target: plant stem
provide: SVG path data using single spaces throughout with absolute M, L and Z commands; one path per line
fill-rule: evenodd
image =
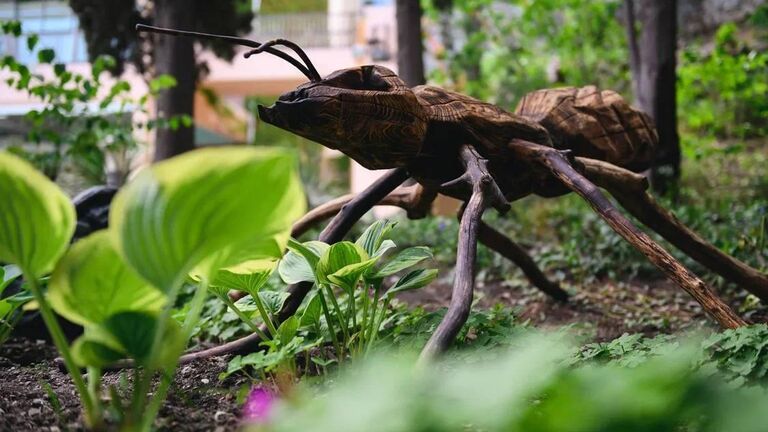
M 168 390 L 172 382 L 173 373 L 176 366 L 175 362 L 173 367 L 161 372 L 160 382 L 147 407 L 145 413 L 142 423 L 141 431 L 150 432 L 155 419 L 159 411 L 160 407 L 164 401 Z
M 352 329 L 355 329 L 357 327 L 356 306 L 356 298 L 354 290 L 351 295 L 349 297 L 350 305 L 349 303 L 348 309 L 350 313 L 352 322 Z
M 273 338 L 277 337 L 277 330 L 270 316 L 267 312 L 261 299 L 257 291 L 252 297 L 257 307 L 262 318 Z M 269 338 L 264 340 L 270 340 Z
M 100 413 L 103 412 L 101 404 L 101 399 L 100 395 L 101 391 L 101 382 L 102 372 L 100 368 L 92 367 L 87 367 L 87 383 L 90 396 L 94 403 L 95 410 Z M 101 428 L 101 425 L 91 425 L 92 428 L 97 430 Z M 101 415 L 99 415 L 99 419 L 101 422 Z
M 86 419 L 89 425 L 94 426 L 100 424 L 101 412 L 96 412 L 94 404 L 82 375 L 71 354 L 67 340 L 50 306 L 44 297 L 36 278 L 22 269 L 24 277 L 28 283 L 29 288 L 38 305 L 45 324 L 51 336 L 53 342 L 63 359 L 67 370 L 73 382 L 82 402 L 85 412 Z
M 368 315 L 370 299 L 369 297 L 368 286 L 363 282 L 362 299 L 363 307 L 362 311 L 360 327 L 359 333 L 359 337 L 358 350 L 362 354 L 364 350 L 366 338 L 366 333 L 368 326 Z
M 330 312 L 322 289 L 319 289 L 318 293 L 320 300 L 324 316 L 325 316 L 328 328 L 330 335 L 338 356 L 341 360 L 343 352 L 332 323 Z
M 145 412 L 144 419 L 142 426 L 143 431 L 149 432 L 170 387 L 174 373 L 178 363 L 178 355 L 173 362 L 161 372 L 160 382 L 156 390 L 152 396 Z M 187 346 L 195 326 L 198 322 L 208 290 L 208 281 L 205 279 L 201 279 L 192 299 L 190 308 L 182 327 L 182 335 L 184 342 L 183 347 Z
M 244 314 L 226 294 L 220 295 L 216 294 L 216 296 L 222 300 L 243 322 L 247 324 L 252 331 L 256 333 L 260 336 L 264 342 L 270 339 L 267 336 L 249 317 Z
M 370 323 L 370 328 L 363 330 L 369 332 L 366 338 L 368 344 L 366 347 L 365 351 L 368 352 L 373 336 L 375 321 L 376 323 L 376 317 L 377 309 L 379 301 L 380 286 L 377 285 L 374 290 L 374 296 L 372 304 Z
M 148 390 L 149 389 L 144 387 L 146 382 L 144 375 L 149 373 L 142 368 L 136 366 L 133 370 L 133 392 L 130 405 L 128 408 L 128 417 L 129 425 L 137 424 L 141 418 L 142 406 L 142 402 Z
M 349 335 L 348 331 L 347 326 L 348 321 L 344 313 L 343 314 L 330 285 L 325 285 L 326 290 L 327 290 L 331 300 L 331 302 L 338 317 L 338 321 L 341 328 L 341 331 L 344 338 L 344 345 L 348 347 L 349 339 Z
M 381 312 L 378 319 L 374 318 L 374 325 L 369 343 L 366 349 L 366 355 L 370 353 L 378 334 L 380 328 L 386 314 L 391 298 L 387 296 L 383 303 L 382 307 Z
M 202 278 L 192 298 L 191 305 L 183 324 L 182 328 L 182 332 L 185 342 L 188 342 L 192 335 L 195 326 L 199 321 L 199 319 L 206 296 L 208 292 L 208 281 Z

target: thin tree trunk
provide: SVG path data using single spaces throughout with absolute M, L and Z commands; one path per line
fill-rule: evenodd
M 676 80 L 677 0 L 642 0 L 638 2 L 639 8 L 635 9 L 634 1 L 626 0 L 628 22 L 627 29 L 629 37 L 634 92 L 636 100 L 640 108 L 648 113 L 654 120 L 658 131 L 660 144 L 651 174 L 652 187 L 662 193 L 670 189 L 680 176 L 680 152 L 676 113 Z M 636 14 L 640 21 L 641 31 L 639 39 L 635 35 L 635 23 L 633 19 Z
M 175 87 L 161 91 L 157 98 L 157 117 L 166 119 L 184 115 L 193 117 L 195 82 L 195 59 L 192 39 L 187 38 L 157 35 L 154 56 L 156 76 L 164 74 L 172 75 L 178 81 Z M 156 128 L 154 161 L 159 161 L 179 154 L 194 148 L 194 127 L 186 127 L 180 122 L 178 128 Z M 155 0 L 155 21 L 156 26 L 188 30 L 193 28 L 193 10 L 188 3 L 176 0 Z
M 396 10 L 398 50 L 397 58 L 398 68 L 398 73 L 407 85 L 412 86 L 420 85 L 425 83 L 423 56 L 422 30 L 421 25 L 422 9 L 418 0 L 397 0 L 396 5 Z

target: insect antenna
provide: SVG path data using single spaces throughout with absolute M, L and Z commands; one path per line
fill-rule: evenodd
M 299 45 L 291 41 L 284 39 L 275 39 L 264 43 L 264 44 L 249 51 L 244 54 L 246 58 L 259 53 L 264 52 L 274 46 L 281 45 L 286 47 L 292 50 L 303 60 L 305 65 L 311 74 L 316 78 L 311 81 L 319 81 L 322 79 L 306 53 Z
M 265 45 L 259 42 L 248 39 L 232 36 L 211 34 L 199 32 L 178 30 L 141 24 L 137 24 L 135 29 L 139 32 L 145 32 L 203 39 L 224 41 L 232 44 L 245 46 L 258 49 Z M 312 65 L 312 72 L 303 64 L 283 51 L 268 46 L 263 48 L 263 51 L 276 56 L 286 61 L 295 67 L 311 81 L 319 81 L 320 77 Z M 311 64 L 303 51 L 297 45 L 298 53 L 303 60 Z

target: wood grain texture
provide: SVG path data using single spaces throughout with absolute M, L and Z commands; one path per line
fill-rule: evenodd
M 658 136 L 648 115 L 631 107 L 618 93 L 608 90 L 598 90 L 594 85 L 578 88 L 570 87 L 535 91 L 524 96 L 515 109 L 516 114 L 541 124 L 549 132 L 555 148 L 573 150 L 575 155 L 602 160 L 636 171 L 648 168 L 653 159 L 658 143 Z
M 606 189 L 615 197 L 619 204 L 645 225 L 652 229 L 686 254 L 725 279 L 745 289 L 764 301 L 768 301 L 768 275 L 762 273 L 718 249 L 683 224 L 669 211 L 665 209 L 646 191 L 648 184 L 644 177 L 600 161 L 584 159 L 585 175 L 597 185 Z
M 739 316 L 718 297 L 711 290 L 705 283 L 681 264 L 665 250 L 647 235 L 638 229 L 611 204 L 594 184 L 574 169 L 565 157 L 557 150 L 522 140 L 512 140 L 509 149 L 520 157 L 548 168 L 560 181 L 587 201 L 593 209 L 608 223 L 610 227 L 644 255 L 668 277 L 687 292 L 701 305 L 705 312 L 724 328 L 735 328 L 746 324 Z

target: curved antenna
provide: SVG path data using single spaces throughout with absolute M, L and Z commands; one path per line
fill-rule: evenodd
M 273 46 L 280 45 L 284 46 L 292 50 L 303 60 L 305 65 L 309 71 L 315 78 L 319 82 L 322 78 L 303 49 L 297 44 L 291 41 L 284 39 L 273 39 L 245 53 L 244 56 L 247 58 L 251 56 L 268 50 Z
M 137 24 L 135 28 L 137 32 L 146 32 L 171 35 L 174 36 L 181 36 L 211 40 L 219 40 L 227 42 L 231 44 L 241 45 L 257 49 L 263 46 L 261 43 L 248 39 L 233 36 L 219 35 L 190 31 L 185 31 L 146 25 L 142 24 Z M 270 47 L 265 47 L 263 51 L 281 58 L 294 66 L 311 81 L 315 81 L 319 76 L 314 68 L 312 73 L 300 62 L 286 53 Z

